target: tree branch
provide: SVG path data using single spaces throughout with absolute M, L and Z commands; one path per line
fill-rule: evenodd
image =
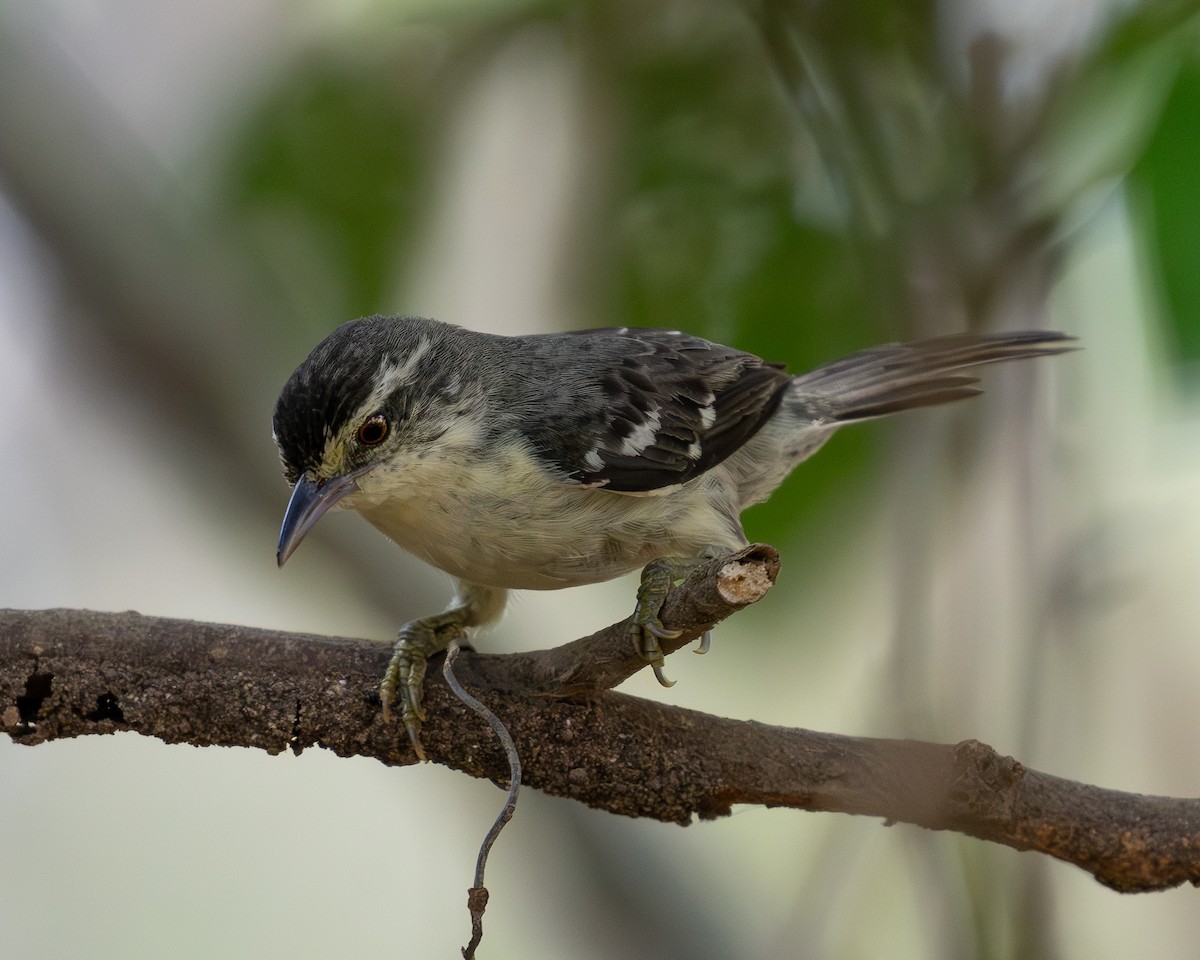
M 974 740 L 951 745 L 842 736 L 732 720 L 615 693 L 608 689 L 642 666 L 623 623 L 550 651 L 505 655 L 463 652 L 455 668 L 459 679 L 501 718 L 518 744 L 527 785 L 613 812 L 680 823 L 725 815 L 738 803 L 851 813 L 960 833 L 1073 862 L 1115 890 L 1130 892 L 1200 884 L 1200 800 L 1144 796 L 1088 786 L 1029 769 Z M 390 765 L 414 762 L 402 728 L 381 721 L 377 685 L 391 651 L 380 643 L 114 613 L 0 610 L 0 729 L 21 744 L 128 729 L 170 742 L 248 746 L 274 753 L 320 745 L 342 755 L 370 756 Z M 701 567 L 672 593 L 661 619 L 684 633 L 669 646 L 675 650 L 768 589 L 779 564 L 770 547 L 756 546 Z M 436 669 L 427 678 L 428 721 L 422 734 L 429 757 L 474 776 L 504 781 L 509 770 L 504 754 L 483 721 L 449 692 Z

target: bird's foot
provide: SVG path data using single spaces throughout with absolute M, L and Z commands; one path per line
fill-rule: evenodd
M 424 762 L 426 757 L 420 738 L 420 728 L 426 717 L 423 705 L 423 687 L 428 657 L 447 648 L 453 640 L 464 640 L 466 633 L 464 626 L 465 614 L 462 609 L 454 609 L 441 614 L 412 621 L 404 625 L 399 631 L 391 659 L 380 685 L 380 696 L 385 720 L 390 719 L 392 707 L 398 700 L 400 716 L 417 757 Z
M 636 651 L 650 664 L 659 683 L 668 687 L 674 684 L 664 673 L 664 655 L 660 640 L 678 638 L 683 631 L 665 628 L 658 616 L 670 589 L 707 558 L 660 558 L 650 562 L 643 570 L 637 594 L 637 602 L 630 629 L 630 637 Z M 705 653 L 709 649 L 711 638 L 706 631 L 696 652 Z

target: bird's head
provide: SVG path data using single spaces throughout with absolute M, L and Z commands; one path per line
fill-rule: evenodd
M 272 429 L 286 477 L 293 489 L 280 532 L 277 559 L 281 566 L 322 516 L 336 506 L 353 505 L 361 485 L 371 473 L 402 476 L 404 466 L 442 432 L 466 390 L 462 363 L 445 331 L 458 329 L 423 318 L 370 317 L 343 324 L 319 344 L 292 374 L 276 402 Z

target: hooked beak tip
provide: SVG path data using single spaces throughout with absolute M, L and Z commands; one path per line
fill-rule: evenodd
M 295 485 L 285 513 L 277 548 L 277 566 L 282 567 L 301 542 L 307 533 L 326 512 L 355 489 L 356 479 L 366 471 L 361 468 L 348 474 L 318 484 L 306 477 L 301 477 Z

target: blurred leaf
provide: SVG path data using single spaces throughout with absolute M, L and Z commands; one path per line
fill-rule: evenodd
M 646 12 L 630 20 L 606 21 L 615 32 L 592 43 L 605 46 L 602 65 L 619 120 L 618 142 L 624 149 L 615 157 L 619 187 L 610 202 L 611 219 L 605 230 L 617 282 L 603 284 L 618 297 L 612 312 L 631 324 L 730 333 L 736 290 L 773 242 L 771 234 L 779 223 L 778 208 L 790 196 L 790 119 L 747 23 L 721 13 L 715 4 L 698 4 L 686 14 L 677 8 L 673 17 Z
M 844 236 L 833 235 L 784 220 L 767 233 L 775 240 L 740 285 L 734 311 L 742 327 L 736 338 L 737 346 L 771 359 L 786 362 L 792 371 L 801 372 L 886 339 L 877 311 L 872 308 L 854 252 Z M 804 464 L 765 504 L 750 511 L 743 520 L 750 538 L 779 542 L 812 521 L 820 521 L 833 499 L 843 497 L 864 479 L 869 466 L 873 439 L 867 431 L 843 431 L 828 449 Z
M 1145 258 L 1158 275 L 1167 304 L 1177 345 L 1184 360 L 1200 362 L 1200 273 L 1195 262 L 1200 245 L 1200 61 L 1188 60 L 1176 79 L 1160 119 L 1131 177 L 1147 207 L 1143 228 L 1149 233 L 1154 256 Z
M 1150 136 L 1186 51 L 1196 44 L 1195 0 L 1185 3 L 1153 4 L 1140 8 L 1116 26 L 1106 41 L 1071 81 L 1060 84 L 1058 98 L 1044 124 L 1045 137 L 1034 204 L 1039 210 L 1058 215 L 1095 184 L 1126 174 Z
M 763 6 L 772 10 L 777 19 L 789 19 L 796 23 L 826 49 L 844 54 L 855 54 L 869 50 L 890 58 L 898 50 L 924 48 L 932 58 L 935 54 L 936 37 L 933 29 L 938 11 L 933 0 L 860 0 L 852 5 L 834 0 L 764 0 Z
M 227 189 L 229 208 L 245 219 L 242 224 L 265 249 L 286 283 L 315 291 L 334 290 L 342 302 L 310 304 L 298 296 L 300 310 L 310 307 L 323 323 L 382 310 L 394 278 L 395 264 L 425 211 L 431 178 L 428 121 L 412 91 L 414 71 L 365 69 L 325 52 L 301 59 L 246 121 L 229 166 Z

